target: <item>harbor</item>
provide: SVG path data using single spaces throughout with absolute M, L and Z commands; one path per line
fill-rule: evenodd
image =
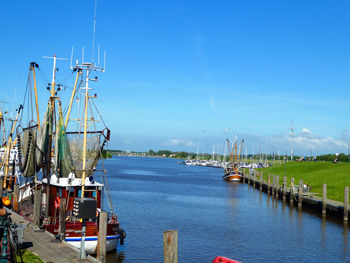
M 336 262 L 350 262 L 349 222 L 350 154 L 349 102 L 350 42 L 350 2 L 270 1 L 194 1 L 164 0 L 130 2 L 89 0 L 79 1 L 3 1 L 0 22 L 2 29 L 0 82 L 0 263 L 73 263 L 84 262 L 107 263 L 139 263 L 147 262 L 181 263 Z
M 178 262 L 210 262 L 219 255 L 245 262 L 286 262 L 293 261 L 299 254 L 304 262 L 330 261 L 335 262 L 348 262 L 350 254 L 348 225 L 341 216 L 333 215 L 328 211 L 327 216 L 322 216 L 322 211 L 311 209 L 304 203 L 302 209 L 298 209 L 297 200 L 291 207 L 289 200 L 278 199 L 254 187 L 251 179 L 251 184 L 233 183 L 222 180 L 223 169 L 180 165 L 174 159 L 130 157 L 115 156 L 106 161 L 106 166 L 114 175 L 111 181 L 114 186 L 111 190 L 113 196 L 118 197 L 119 213 L 124 216 L 128 237 L 125 241 L 125 245 L 118 247 L 117 255 L 107 255 L 109 262 L 132 262 L 163 261 L 163 249 L 162 232 L 175 228 L 178 232 Z M 148 247 L 152 247 L 152 253 L 148 252 Z M 245 253 L 253 248 L 255 252 Z

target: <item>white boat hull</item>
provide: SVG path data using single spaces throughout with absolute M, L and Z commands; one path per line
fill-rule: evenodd
M 85 237 L 85 252 L 89 254 L 96 254 L 97 252 L 97 236 L 87 236 L 89 237 Z M 106 252 L 110 252 L 114 250 L 116 250 L 119 238 L 119 235 L 115 235 L 113 236 L 107 236 L 106 247 Z M 71 238 L 67 237 L 66 239 L 66 243 L 78 249 L 80 249 L 81 245 L 81 237 L 73 237 Z

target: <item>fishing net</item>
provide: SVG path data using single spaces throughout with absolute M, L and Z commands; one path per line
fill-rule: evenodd
M 37 139 L 36 160 L 36 165 L 40 167 L 43 165 L 43 157 L 46 156 L 51 156 L 46 153 L 48 148 L 50 132 L 52 129 L 52 121 L 50 107 L 50 102 L 49 104 L 43 120 L 42 123 L 41 127 L 39 131 Z
M 41 167 L 37 165 L 35 155 L 36 151 L 37 135 L 38 126 L 37 125 L 23 129 L 22 133 L 19 135 L 20 149 L 20 154 L 19 163 L 20 169 L 24 177 L 31 177 L 35 175 L 40 169 Z
M 59 107 L 59 120 L 57 125 L 56 144 L 56 160 L 58 172 L 60 177 L 68 177 L 69 173 L 73 170 L 74 170 L 73 162 L 69 145 L 67 138 L 66 133 L 65 127 L 63 121 L 63 116 L 61 107 Z
M 86 162 L 85 164 L 86 176 L 90 176 L 93 172 L 93 170 L 96 166 L 98 162 L 100 156 L 101 144 L 101 138 L 102 132 L 98 131 L 94 132 L 87 132 L 86 149 Z M 75 173 L 77 177 L 81 178 L 83 170 L 83 155 L 84 141 L 83 136 L 84 136 L 83 132 L 66 132 L 67 136 L 71 155 L 73 161 L 73 165 L 75 168 Z

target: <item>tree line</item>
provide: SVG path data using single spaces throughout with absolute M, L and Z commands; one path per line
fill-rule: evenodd
M 137 156 L 160 157 L 170 158 L 187 159 L 202 159 L 209 160 L 212 158 L 212 154 L 203 153 L 198 156 L 196 153 L 182 151 L 178 152 L 174 152 L 169 150 L 160 150 L 156 151 L 152 149 L 144 152 L 131 151 L 115 150 L 107 150 L 109 154 L 116 155 L 133 155 Z M 336 159 L 340 162 L 350 162 L 350 154 L 340 153 L 339 155 L 333 154 L 326 154 L 315 156 L 317 161 L 333 161 Z M 263 159 L 268 160 L 284 160 L 285 156 L 281 155 L 278 156 L 273 154 L 254 154 L 256 155 L 249 154 L 246 159 L 252 160 L 252 159 L 257 160 Z M 299 160 L 310 161 L 315 161 L 313 156 L 297 156 L 297 155 L 293 157 L 295 161 Z M 215 159 L 220 158 L 218 159 L 223 160 L 223 154 L 218 157 L 216 155 Z M 225 157 L 227 161 L 231 158 L 228 156 Z M 111 156 L 105 152 L 103 155 L 108 155 L 109 158 Z M 241 155 L 241 160 L 245 159 Z M 286 158 L 290 160 L 288 155 Z

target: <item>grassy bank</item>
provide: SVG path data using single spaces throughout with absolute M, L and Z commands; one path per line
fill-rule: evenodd
M 16 260 L 18 260 L 15 262 L 32 263 L 45 263 L 39 257 L 28 251 L 23 249 L 24 250 L 20 250 L 17 256 Z
M 312 187 L 311 192 L 315 193 L 319 196 L 322 196 L 322 187 L 325 182 L 327 185 L 327 198 L 333 200 L 343 202 L 344 200 L 344 186 L 350 186 L 350 163 L 314 162 L 288 162 L 285 164 L 277 165 L 267 168 L 258 169 L 259 173 L 263 171 L 263 177 L 266 182 L 269 174 L 278 174 L 279 176 L 280 185 L 282 185 L 284 175 L 287 175 L 287 185 L 290 186 L 290 178 L 294 177 L 295 184 L 299 184 L 299 180 L 301 179 Z

